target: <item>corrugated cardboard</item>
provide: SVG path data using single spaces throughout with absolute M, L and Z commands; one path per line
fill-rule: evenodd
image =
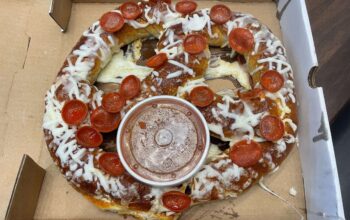
M 115 7 L 115 4 L 73 3 L 68 29 L 65 34 L 61 34 L 60 30 L 47 14 L 50 2 L 38 0 L 29 0 L 25 2 L 15 1 L 0 6 L 0 28 L 6 31 L 0 36 L 2 49 L 0 64 L 4 74 L 0 74 L 1 84 L 0 91 L 4 94 L 0 98 L 0 131 L 2 131 L 0 154 L 0 167 L 7 171 L 0 177 L 1 201 L 9 201 L 22 153 L 27 153 L 47 171 L 42 187 L 35 215 L 35 219 L 124 219 L 113 213 L 100 211 L 87 201 L 69 185 L 53 163 L 46 148 L 41 127 L 44 106 L 43 99 L 46 91 L 50 86 L 65 58 L 84 30 L 104 12 Z M 304 215 L 306 214 L 303 181 L 298 150 L 296 147 L 277 172 L 265 178 L 264 182 L 272 190 L 288 201 L 289 205 L 257 186 L 252 188 L 237 199 L 206 204 L 194 208 L 185 213 L 183 218 L 192 220 L 205 219 L 301 219 L 291 206 L 295 207 Z M 248 12 L 254 15 L 270 27 L 277 36 L 282 38 L 275 3 L 271 2 L 255 3 L 228 3 L 236 11 Z M 300 68 L 293 65 L 299 90 L 309 89 L 308 85 L 301 84 L 299 80 L 307 79 L 310 68 L 317 63 L 312 60 Z M 334 155 L 330 149 L 329 138 L 326 147 L 332 171 L 329 178 L 334 178 L 333 184 L 329 189 L 332 193 L 339 185 L 335 169 L 334 173 Z M 325 211 L 328 215 L 343 217 L 341 200 L 336 203 L 338 209 L 323 210 L 323 206 L 314 206 L 312 211 L 316 213 Z M 317 132 L 306 125 L 305 131 L 311 131 L 306 134 L 300 132 L 301 144 L 308 144 L 307 140 L 313 140 L 311 132 Z M 282 26 L 284 41 L 290 49 L 298 44 L 291 45 L 292 41 L 287 32 Z M 6 214 L 7 202 L 0 203 L 0 218 Z M 289 195 L 289 190 L 293 186 L 298 192 L 295 198 Z M 201 1 L 200 6 L 211 6 L 217 2 Z M 339 200 L 340 192 L 335 195 L 328 197 L 330 201 Z M 299 112 L 303 120 L 302 124 L 308 123 L 300 107 Z M 322 103 L 323 97 L 318 90 L 316 100 Z M 311 205 L 319 203 L 312 198 L 306 198 Z M 312 121 L 311 127 L 318 126 L 319 121 Z M 308 158 L 304 158 L 303 167 L 308 165 Z M 313 43 L 306 40 L 305 44 L 312 44 L 307 48 L 313 48 Z M 287 0 L 279 3 L 280 7 L 286 4 Z M 303 1 L 289 1 L 298 5 Z M 15 22 L 5 17 L 17 18 Z M 298 65 L 297 61 L 292 59 L 292 64 Z M 306 32 L 305 38 L 312 36 Z M 299 148 L 304 149 L 309 147 L 304 145 Z M 317 189 L 307 189 L 317 193 Z M 299 101 L 304 96 L 298 95 Z M 325 132 L 330 133 L 327 126 Z M 283 15 L 281 21 L 283 25 L 284 20 Z M 321 110 L 325 111 L 324 105 Z
M 45 174 L 45 170 L 36 164 L 28 155 L 24 155 L 22 160 L 18 174 L 16 180 L 11 198 L 9 204 L 6 215 L 6 220 L 19 219 L 32 219 L 34 215 L 39 197 L 42 184 Z
M 333 146 L 323 92 L 322 88 L 310 88 L 310 80 L 317 64 L 317 59 L 306 7 L 304 1 L 300 0 L 296 1 L 284 0 L 280 4 L 290 3 L 280 22 L 284 40 L 285 46 L 290 49 L 288 51 L 290 61 L 293 66 L 295 72 L 296 92 L 299 99 L 298 116 L 299 114 L 299 131 L 300 151 L 304 181 L 307 215 L 309 219 L 345 219 L 334 152 Z

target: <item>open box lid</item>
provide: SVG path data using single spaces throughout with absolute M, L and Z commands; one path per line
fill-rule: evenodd
M 299 146 L 304 181 L 307 215 L 309 219 L 331 218 L 340 219 L 345 219 L 335 157 L 323 92 L 322 88 L 310 88 L 314 86 L 314 80 L 315 69 L 318 64 L 312 34 L 305 2 L 304 0 L 282 0 L 277 2 L 279 11 L 284 13 L 280 15 L 280 21 L 284 43 L 287 49 L 288 57 L 294 69 L 295 75 L 297 97 L 304 97 L 299 99 L 298 113 L 299 119 L 299 134 L 304 134 L 299 136 Z

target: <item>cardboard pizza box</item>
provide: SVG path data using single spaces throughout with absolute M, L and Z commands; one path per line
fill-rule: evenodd
M 44 95 L 54 79 L 66 56 L 86 28 L 105 12 L 116 6 L 115 0 L 55 0 L 51 1 L 29 0 L 0 3 L 0 27 L 4 30 L 0 36 L 0 43 L 2 50 L 0 64 L 4 74 L 0 74 L 0 91 L 4 94 L 0 98 L 0 130 L 2 134 L 0 153 L 0 166 L 3 171 L 0 178 L 0 218 L 17 219 L 125 219 L 114 213 L 100 211 L 73 189 L 59 172 L 48 153 L 41 128 L 44 105 Z M 317 60 L 306 8 L 304 0 L 239 0 L 237 1 L 222 1 L 236 11 L 247 12 L 254 15 L 270 28 L 283 42 L 287 50 L 288 58 L 293 66 L 298 104 L 299 126 L 299 148 L 295 147 L 278 171 L 264 178 L 264 184 L 270 192 L 256 185 L 235 199 L 204 204 L 191 209 L 184 214 L 182 219 L 198 220 L 213 219 L 299 219 L 307 217 L 309 219 L 344 219 L 344 214 L 332 142 L 322 88 L 317 88 L 313 80 L 317 64 Z M 210 7 L 218 2 L 212 1 L 199 1 L 199 7 Z M 298 193 L 294 196 L 290 195 L 291 187 Z M 48 16 L 47 9 L 52 17 L 60 27 Z

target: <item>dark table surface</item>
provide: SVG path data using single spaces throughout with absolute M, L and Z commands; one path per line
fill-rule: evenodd
M 350 0 L 306 0 L 312 31 L 319 63 L 319 68 L 316 74 L 316 85 L 322 87 L 323 86 L 329 119 L 332 123 L 340 111 L 350 99 L 350 26 Z
M 350 0 L 306 0 L 311 25 L 319 63 L 319 68 L 316 74 L 316 85 L 323 88 L 329 119 L 330 121 L 335 153 L 337 160 L 338 171 L 342 192 L 345 214 L 348 220 L 350 217 L 350 160 L 348 159 L 350 155 L 350 141 L 347 139 L 350 138 L 350 44 Z

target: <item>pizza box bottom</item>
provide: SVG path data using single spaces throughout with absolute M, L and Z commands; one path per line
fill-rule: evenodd
M 6 96 L 0 98 L 8 113 L 6 120 L 0 120 L 0 129 L 6 131 L 3 143 L 4 147 L 0 149 L 0 165 L 5 171 L 0 180 L 1 197 L 0 216 L 9 219 L 124 219 L 125 217 L 109 212 L 101 211 L 95 207 L 69 185 L 52 160 L 46 147 L 41 126 L 44 107 L 44 95 L 54 79 L 66 56 L 86 28 L 106 11 L 114 8 L 117 4 L 105 3 L 73 3 L 67 32 L 62 34 L 56 24 L 48 17 L 47 10 L 50 6 L 48 1 L 33 0 L 24 3 L 14 2 L 0 8 L 4 15 L 15 13 L 18 17 L 17 22 L 11 33 L 5 33 L 3 41 L 11 42 L 17 40 L 18 47 L 8 49 L 8 56 L 3 58 L 9 61 L 20 70 L 10 66 L 6 70 L 13 75 L 3 77 L 2 84 L 10 84 L 11 88 Z M 295 147 L 287 158 L 276 172 L 264 178 L 263 183 L 269 190 L 264 189 L 257 184 L 237 198 L 223 201 L 217 201 L 199 205 L 192 208 L 184 214 L 182 219 L 196 220 L 217 219 L 297 219 L 306 218 L 306 203 L 300 157 L 299 148 Z M 277 11 L 276 3 L 272 1 L 244 1 L 238 2 L 226 2 L 234 11 L 251 13 L 265 24 L 283 41 L 279 18 L 276 17 Z M 199 1 L 199 7 L 209 7 L 217 3 L 213 1 Z M 289 194 L 292 188 L 296 190 L 296 195 Z M 212 87 L 218 87 L 218 83 L 212 82 Z M 7 21 L 1 21 L 1 25 Z M 5 53 L 8 47 L 4 47 Z M 131 216 L 125 219 L 133 219 Z

